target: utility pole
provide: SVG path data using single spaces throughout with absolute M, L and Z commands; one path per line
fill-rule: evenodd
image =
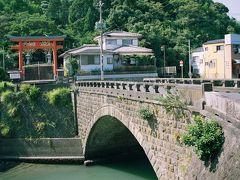
M 188 43 L 189 49 L 189 72 L 188 75 L 189 73 L 189 78 L 192 78 L 191 65 L 191 43 L 189 39 Z
M 166 61 L 166 57 L 165 48 L 166 50 L 165 45 L 162 45 L 161 47 L 161 51 L 163 51 L 164 55 L 163 69 L 163 75 L 165 78 L 165 73 Z
M 96 22 L 96 29 L 100 30 L 100 63 L 101 69 L 100 67 L 101 73 L 101 80 L 104 80 L 104 76 L 103 61 L 103 30 L 105 26 L 104 22 L 103 24 L 102 13 L 102 7 L 103 5 L 102 0 L 99 0 L 99 2 L 98 7 L 99 5 L 100 18 L 99 22 Z

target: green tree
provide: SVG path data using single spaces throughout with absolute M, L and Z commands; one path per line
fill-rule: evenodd
M 221 38 L 227 33 L 240 33 L 240 24 L 234 19 L 227 16 L 228 8 L 220 3 L 216 3 L 211 0 L 103 0 L 103 18 L 107 24 L 107 31 L 116 30 L 122 30 L 139 33 L 143 35 L 140 44 L 153 49 L 156 57 L 158 66 L 163 66 L 163 53 L 160 49 L 161 45 L 166 45 L 166 65 L 178 65 L 179 59 L 187 60 L 188 52 L 188 40 L 191 39 L 191 43 L 193 48 L 201 46 L 205 42 L 209 40 Z M 9 44 L 6 35 L 60 35 L 64 34 L 67 35 L 64 46 L 65 50 L 70 48 L 79 46 L 85 43 L 94 43 L 93 38 L 98 33 L 95 29 L 95 22 L 99 20 L 99 14 L 97 6 L 98 0 L 46 0 L 48 3 L 45 16 L 41 7 L 41 1 L 35 0 L 0 0 L 0 44 L 5 46 Z M 11 58 L 16 56 L 10 54 Z M 189 64 L 183 63 L 187 66 Z
M 74 31 L 80 35 L 82 35 L 86 33 L 88 31 L 92 31 L 94 28 L 96 20 L 97 22 L 98 15 L 97 10 L 94 6 L 93 0 L 87 0 L 89 1 L 83 0 L 74 0 L 72 4 L 69 9 L 69 19 L 71 26 L 74 30 Z

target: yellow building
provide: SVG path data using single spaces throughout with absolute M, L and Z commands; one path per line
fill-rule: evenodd
M 224 39 L 212 40 L 214 41 L 209 41 L 203 44 L 204 56 L 203 54 L 204 64 L 204 69 L 203 78 L 210 79 L 227 79 L 240 78 L 240 35 L 238 34 L 227 34 Z

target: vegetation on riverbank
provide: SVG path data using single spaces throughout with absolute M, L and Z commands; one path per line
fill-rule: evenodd
M 38 87 L 25 84 L 19 85 L 21 86 L 16 86 L 11 83 L 7 82 L 0 82 L 0 138 L 9 137 L 34 138 L 41 137 L 73 137 L 75 132 L 75 125 L 73 116 L 73 112 L 70 89 L 62 88 L 54 89 L 48 92 L 44 92 Z

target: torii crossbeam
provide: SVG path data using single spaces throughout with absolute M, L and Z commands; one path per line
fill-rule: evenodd
M 27 50 L 36 49 L 45 49 L 52 50 L 53 56 L 53 69 L 54 77 L 57 77 L 57 67 L 58 69 L 57 60 L 57 50 L 63 48 L 63 47 L 64 46 L 56 44 L 59 42 L 63 42 L 66 37 L 67 36 L 9 36 L 7 37 L 11 40 L 10 41 L 18 43 L 18 45 L 13 45 L 11 48 L 19 51 L 19 71 L 22 77 L 24 76 L 23 61 L 23 57 L 22 57 L 24 49 L 26 52 Z

